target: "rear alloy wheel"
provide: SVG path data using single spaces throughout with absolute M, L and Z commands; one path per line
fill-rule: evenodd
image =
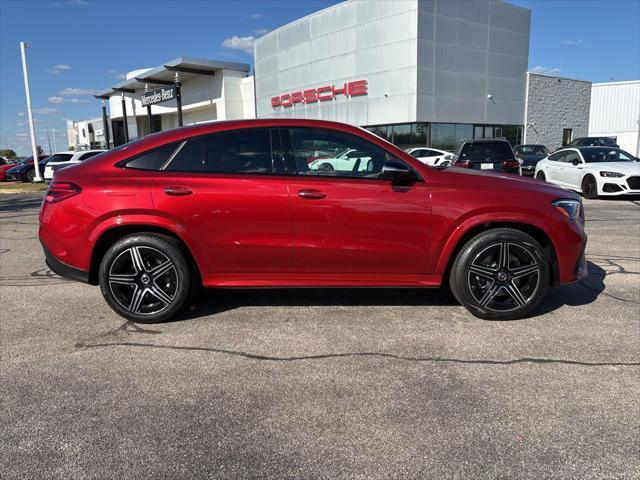
M 597 184 L 596 179 L 591 175 L 586 175 L 583 179 L 581 184 L 582 192 L 583 196 L 588 199 L 598 199 Z
M 33 183 L 33 182 L 35 178 L 35 170 L 33 169 L 29 170 L 28 170 L 25 177 L 26 177 L 26 180 L 24 181 L 28 182 Z
M 536 179 L 542 181 L 546 181 L 546 177 L 543 171 L 539 171 L 536 175 Z
M 125 318 L 139 323 L 154 323 L 166 320 L 178 313 L 185 305 L 190 293 L 192 283 L 189 268 L 174 238 L 156 234 L 134 234 L 118 241 L 107 251 L 100 265 L 99 279 L 101 290 L 105 299 L 112 309 Z
M 476 316 L 485 319 L 507 320 L 523 317 L 538 305 L 548 290 L 549 278 L 549 265 L 544 251 L 532 237 L 518 230 L 505 228 L 486 231 L 471 239 L 460 252 L 453 265 L 450 278 L 451 290 L 458 301 Z

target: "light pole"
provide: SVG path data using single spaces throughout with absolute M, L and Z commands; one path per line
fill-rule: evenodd
M 43 179 L 40 173 L 38 153 L 37 150 L 31 101 L 27 67 L 26 58 L 26 50 L 27 46 L 25 42 L 20 42 L 21 53 L 26 97 L 28 116 L 30 131 L 35 174 L 34 182 L 42 182 Z
M 52 128 L 53 143 L 55 152 L 59 151 L 57 149 L 56 135 L 55 128 Z

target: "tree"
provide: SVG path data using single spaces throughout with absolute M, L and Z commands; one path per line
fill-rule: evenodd
M 11 149 L 3 149 L 1 150 L 0 151 L 0 156 L 4 157 L 8 159 L 15 159 L 17 156 L 16 152 Z

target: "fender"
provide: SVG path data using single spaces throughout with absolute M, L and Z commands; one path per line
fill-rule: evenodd
M 202 275 L 209 272 L 209 267 L 203 254 L 197 242 L 184 226 L 174 219 L 144 211 L 127 212 L 119 211 L 105 218 L 98 219 L 98 223 L 92 230 L 88 238 L 88 243 L 95 246 L 99 238 L 108 231 L 114 228 L 125 226 L 150 226 L 164 229 L 171 232 L 184 243 L 191 253 Z
M 544 232 L 549 239 L 555 251 L 557 252 L 557 247 L 554 242 L 547 216 L 530 210 L 515 211 L 511 212 L 497 211 L 492 208 L 488 209 L 476 210 L 469 212 L 463 216 L 455 223 L 451 227 L 443 237 L 439 245 L 434 245 L 434 251 L 442 252 L 438 257 L 434 257 L 429 270 L 438 275 L 443 275 L 451 259 L 453 253 L 461 240 L 467 232 L 476 227 L 489 223 L 512 223 L 535 227 Z

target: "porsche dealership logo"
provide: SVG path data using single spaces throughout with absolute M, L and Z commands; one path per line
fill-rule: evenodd
M 276 109 L 280 107 L 291 107 L 297 103 L 304 104 L 333 100 L 337 95 L 343 95 L 347 97 L 367 95 L 367 80 L 356 80 L 358 81 L 347 82 L 343 84 L 341 88 L 334 85 L 327 86 L 288 93 L 278 96 L 272 97 L 271 102 L 272 108 Z

